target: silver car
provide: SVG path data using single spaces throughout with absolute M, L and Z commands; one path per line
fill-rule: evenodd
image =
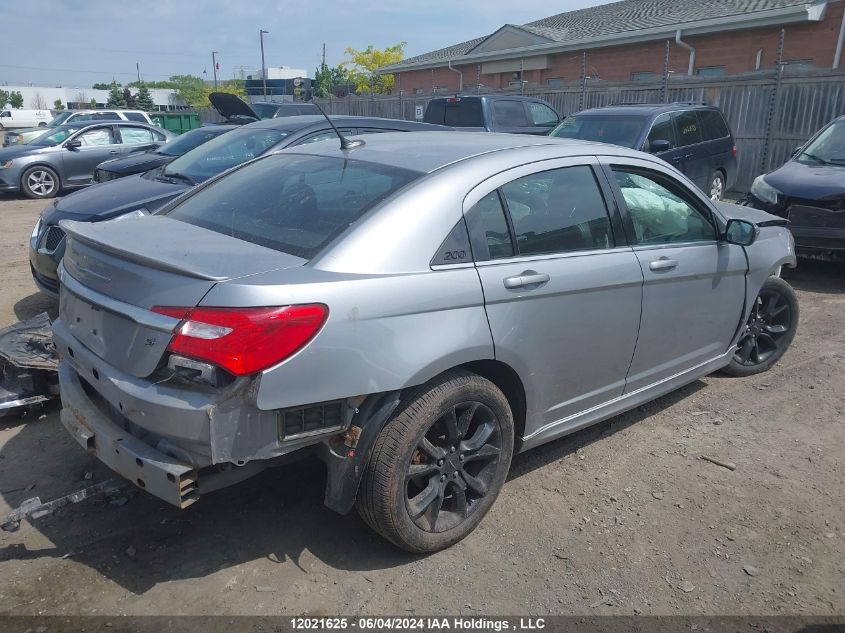
M 203 184 L 153 216 L 98 223 L 61 222 L 69 238 L 61 269 L 60 319 L 53 325 L 60 363 L 62 423 L 80 444 L 139 487 L 181 508 L 204 494 L 301 455 L 316 453 L 327 463 L 326 505 L 342 513 L 356 507 L 366 522 L 395 545 L 418 553 L 447 547 L 470 533 L 488 511 L 504 483 L 512 456 L 642 404 L 719 369 L 740 377 L 767 370 L 782 356 L 795 334 L 799 313 L 794 291 L 775 273 L 796 263 L 792 238 L 783 220 L 756 210 L 712 202 L 678 171 L 653 156 L 613 146 L 540 137 L 428 132 L 364 136 L 350 150 L 333 141 L 303 145 L 253 160 Z
M 137 152 L 155 149 L 175 137 L 172 133 L 152 125 L 122 121 L 96 124 L 89 122 L 72 123 L 48 129 L 40 136 L 26 144 L 0 149 L 0 191 L 21 192 L 31 198 L 53 198 L 62 190 L 91 184 L 95 167 L 104 161 Z

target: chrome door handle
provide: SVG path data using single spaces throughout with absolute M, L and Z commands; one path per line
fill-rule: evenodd
M 650 270 L 655 271 L 665 271 L 675 269 L 678 265 L 678 261 L 674 260 L 666 259 L 660 259 L 658 260 L 652 261 L 649 265 Z
M 530 271 L 524 271 L 521 275 L 509 277 L 504 279 L 503 282 L 506 289 L 516 289 L 531 286 L 536 286 L 547 283 L 550 279 L 550 275 L 543 273 L 537 273 L 534 271 L 528 270 Z
M 109 154 L 115 155 L 119 154 L 119 151 L 117 150 L 111 150 L 110 149 Z

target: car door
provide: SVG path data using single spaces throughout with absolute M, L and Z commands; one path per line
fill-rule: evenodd
M 103 161 L 116 157 L 121 154 L 122 148 L 112 125 L 101 125 L 87 128 L 75 134 L 65 142 L 62 154 L 63 180 L 67 185 L 85 184 L 91 181 L 95 167 Z M 77 147 L 69 147 L 75 140 L 81 144 Z
M 742 248 L 719 240 L 723 226 L 708 200 L 657 163 L 636 159 L 602 158 L 623 215 L 627 235 L 644 275 L 642 314 L 636 351 L 627 378 L 626 393 L 632 392 L 706 363 L 726 353 L 741 320 L 745 297 L 746 258 Z
M 527 409 L 526 436 L 546 427 L 562 426 L 573 415 L 621 395 L 635 346 L 639 323 L 643 276 L 634 253 L 625 243 L 615 209 L 609 214 L 605 194 L 595 171 L 598 163 L 592 156 L 535 163 L 501 173 L 478 186 L 465 199 L 464 208 L 497 358 L 515 369 L 524 381 Z
M 711 173 L 710 166 L 710 157 L 705 144 L 700 122 L 695 110 L 686 110 L 673 113 L 681 159 L 680 164 L 674 165 L 681 171 L 703 191 L 708 191 L 709 179 Z

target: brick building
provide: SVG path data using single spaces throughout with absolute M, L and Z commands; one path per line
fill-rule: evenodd
M 522 86 L 560 88 L 580 83 L 584 68 L 590 80 L 627 81 L 659 80 L 663 75 L 668 41 L 668 70 L 679 75 L 722 76 L 771 69 L 775 66 L 781 29 L 785 30 L 783 61 L 788 64 L 839 69 L 845 35 L 845 1 L 769 0 L 624 0 L 613 3 L 555 15 L 523 25 L 506 24 L 494 33 L 411 58 L 383 68 L 378 72 L 395 74 L 397 88 L 407 94 L 441 92 L 512 89 Z

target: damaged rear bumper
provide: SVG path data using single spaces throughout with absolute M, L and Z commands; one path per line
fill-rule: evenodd
M 148 492 L 180 508 L 184 508 L 198 499 L 197 474 L 193 467 L 159 451 L 130 434 L 113 422 L 94 405 L 85 391 L 77 374 L 67 362 L 61 362 L 59 368 L 60 389 L 63 406 L 60 417 L 62 424 L 81 446 L 94 454 L 111 469 Z

